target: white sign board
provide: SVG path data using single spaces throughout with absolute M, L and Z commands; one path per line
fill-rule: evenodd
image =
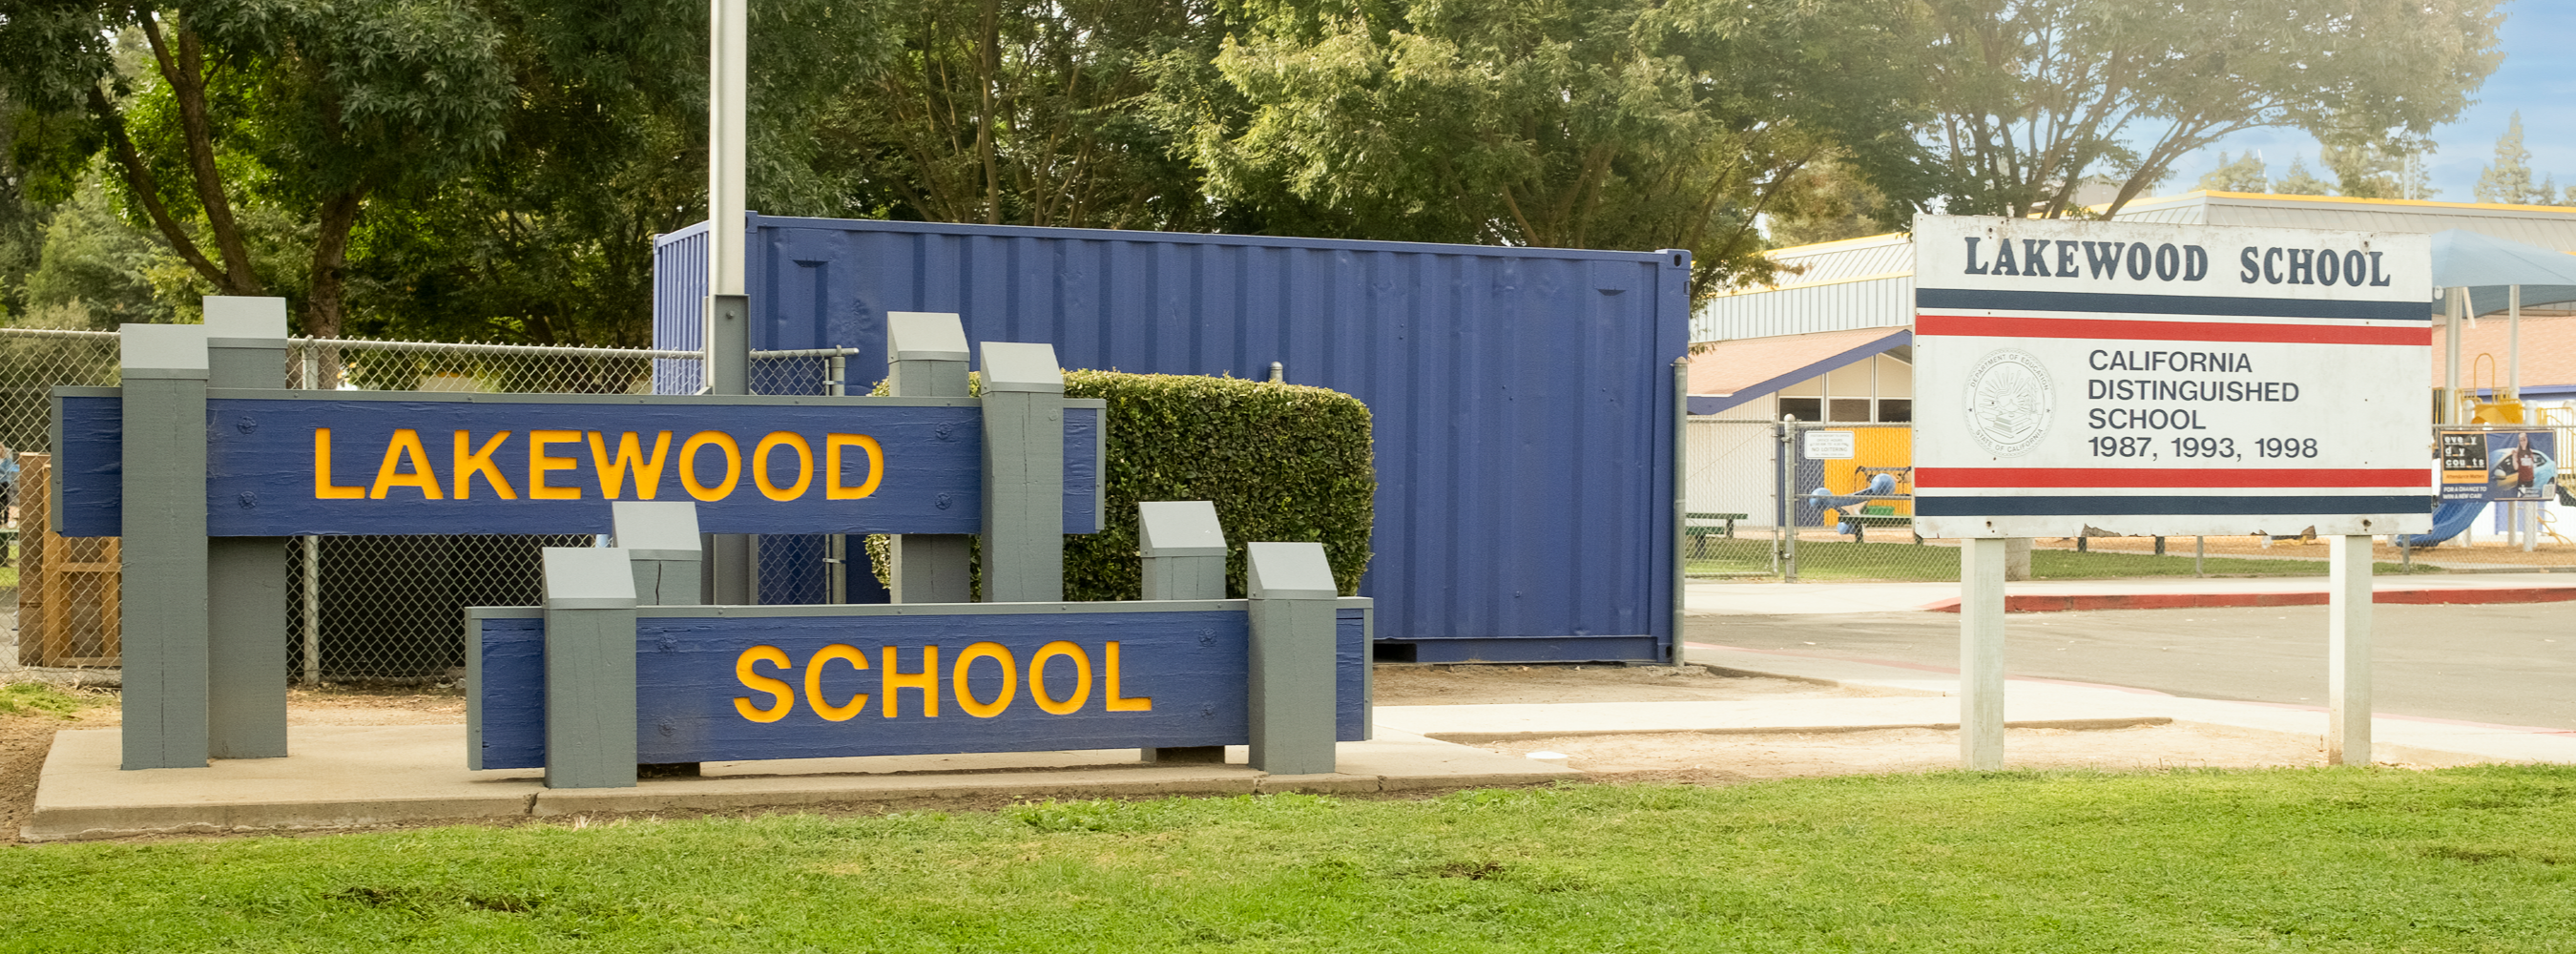
M 1807 431 L 1802 433 L 1802 449 L 1804 460 L 1847 460 L 1855 457 L 1855 432 L 1847 430 L 1831 430 L 1827 431 Z
M 2088 525 L 2124 535 L 2270 534 L 2368 535 L 2429 530 L 2432 492 L 2428 454 L 2431 302 L 2429 238 L 2423 235 L 2138 223 L 1928 216 L 1916 219 L 1914 470 L 1916 527 L 1927 537 L 2070 536 Z

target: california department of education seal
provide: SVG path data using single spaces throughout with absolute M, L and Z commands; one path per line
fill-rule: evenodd
M 2019 457 L 2031 451 L 2049 427 L 2053 409 L 2053 386 L 2039 358 L 2022 350 L 2008 348 L 1995 350 L 1979 360 L 1966 380 L 1967 428 L 1978 443 L 1991 453 L 2003 457 Z

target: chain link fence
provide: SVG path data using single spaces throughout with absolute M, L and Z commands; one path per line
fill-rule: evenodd
M 541 547 L 593 545 L 591 535 L 306 536 L 287 540 L 289 651 L 281 663 L 297 682 L 435 682 L 462 675 L 462 607 L 476 605 L 536 605 L 542 598 Z M 287 352 L 286 386 L 299 389 L 504 393 L 643 394 L 697 380 L 697 352 L 384 341 L 294 339 Z M 4 534 L 14 545 L 0 574 L 0 662 L 28 666 L 115 665 L 117 563 L 111 542 L 46 536 L 40 486 L 14 485 Z M 119 343 L 117 333 L 0 328 L 0 439 L 10 452 L 0 474 L 34 477 L 50 462 L 52 388 L 65 385 L 116 386 Z M 823 602 L 833 596 L 826 561 L 839 541 L 820 535 L 760 537 L 763 602 Z M 844 348 L 754 354 L 749 378 L 755 394 L 841 394 Z
M 1912 430 L 1908 424 L 1780 422 L 1695 418 L 1688 423 L 1686 571 L 1691 577 L 1748 580 L 1955 580 L 1958 560 L 1955 541 L 1924 540 L 1913 533 Z

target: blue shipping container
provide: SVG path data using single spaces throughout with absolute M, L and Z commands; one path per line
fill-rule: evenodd
M 854 394 L 883 376 L 886 311 L 958 312 L 972 341 L 1051 342 L 1066 367 L 1261 378 L 1282 361 L 1289 381 L 1349 392 L 1372 408 L 1378 484 L 1373 559 L 1360 593 L 1377 599 L 1380 648 L 1420 662 L 1670 660 L 1674 633 L 1674 363 L 1687 349 L 1687 252 L 1619 252 L 750 216 L 747 271 L 754 349 L 858 348 L 846 365 Z M 657 242 L 655 348 L 700 348 L 707 227 L 701 223 Z M 698 389 L 694 362 L 665 362 L 656 389 L 685 394 Z

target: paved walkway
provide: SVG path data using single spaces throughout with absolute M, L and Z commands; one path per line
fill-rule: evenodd
M 2108 580 L 2049 580 L 2008 583 L 2007 597 L 2017 612 L 2056 609 L 2174 608 L 2190 606 L 2287 605 L 2324 601 L 2328 577 L 2141 578 Z M 1864 582 L 1798 583 L 1691 582 L 1687 585 L 1686 608 L 1691 615 L 1799 615 L 1954 609 L 1959 593 L 1958 583 Z M 2576 580 L 2527 573 L 2453 574 L 2378 577 L 2373 581 L 2378 602 L 2505 602 L 2576 601 Z

